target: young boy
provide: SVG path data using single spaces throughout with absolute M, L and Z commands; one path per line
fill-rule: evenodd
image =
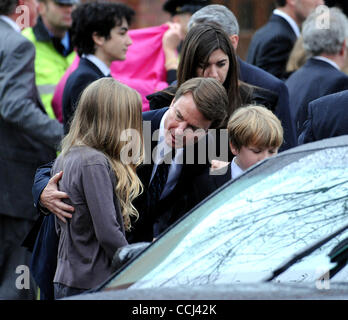
M 262 160 L 277 154 L 279 148 L 283 142 L 283 130 L 280 120 L 269 110 L 264 107 L 255 105 L 250 105 L 238 109 L 233 113 L 228 122 L 227 128 L 228 132 L 230 149 L 234 156 L 233 161 L 229 163 L 218 161 L 213 161 L 211 170 L 207 170 L 193 181 L 193 194 L 191 198 L 190 208 L 197 204 L 221 186 L 231 179 L 235 179 L 252 166 Z
M 283 129 L 279 119 L 269 110 L 264 107 L 253 105 L 251 105 L 246 107 L 240 108 L 235 111 L 230 118 L 227 126 L 229 139 L 230 149 L 235 157 L 233 159 L 231 163 L 231 178 L 233 179 L 237 177 L 250 167 L 262 160 L 276 154 L 283 141 Z

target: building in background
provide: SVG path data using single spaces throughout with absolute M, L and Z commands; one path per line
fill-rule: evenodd
M 238 55 L 244 59 L 252 36 L 255 31 L 267 22 L 270 15 L 275 7 L 274 0 L 212 0 L 211 4 L 219 4 L 227 6 L 236 16 L 240 24 L 241 29 L 238 50 Z M 166 0 L 116 0 L 114 1 L 126 3 L 136 11 L 136 16 L 132 25 L 132 28 L 140 28 L 163 24 L 164 23 L 170 20 L 170 15 L 162 9 L 163 5 Z M 347 8 L 348 0 L 325 0 L 328 6 L 338 5 L 342 7 L 343 11 L 347 14 L 348 9 Z
M 223 1 L 219 0 L 212 0 L 211 3 L 225 5 L 233 11 L 240 23 L 241 30 L 240 39 L 238 50 L 238 54 L 243 58 L 245 57 L 251 37 L 255 30 L 267 22 L 269 16 L 274 8 L 273 0 L 227 0 Z M 166 0 L 118 0 L 116 1 L 126 3 L 136 11 L 136 16 L 131 28 L 140 28 L 147 27 L 164 23 L 170 20 L 170 15 L 162 9 L 163 5 Z

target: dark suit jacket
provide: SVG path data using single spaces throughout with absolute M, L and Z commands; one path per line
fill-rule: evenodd
M 134 204 L 139 213 L 139 219 L 133 223 L 133 229 L 127 239 L 130 243 L 144 241 L 152 241 L 154 236 L 156 236 L 167 228 L 176 221 L 188 211 L 187 207 L 188 201 L 187 197 L 188 193 L 188 189 L 193 176 L 197 175 L 210 164 L 197 165 L 197 159 L 194 159 L 192 164 L 187 163 L 185 155 L 187 148 L 185 148 L 182 169 L 177 183 L 174 189 L 166 198 L 161 200 L 155 208 L 149 208 L 147 201 L 148 190 L 154 164 L 152 157 L 152 153 L 158 142 L 153 140 L 149 145 L 149 137 L 144 136 L 146 160 L 137 170 L 137 174 L 144 185 L 144 192 L 135 200 Z M 151 127 L 151 137 L 155 131 L 159 129 L 161 120 L 168 108 L 162 108 L 162 109 L 145 112 L 143 114 L 143 120 L 149 123 Z M 190 151 L 197 154 L 196 145 Z
M 285 78 L 286 74 L 285 71 L 288 58 L 297 38 L 293 30 L 287 21 L 283 18 L 277 15 L 272 14 L 267 24 L 258 30 L 256 32 L 253 37 L 249 46 L 247 57 L 247 62 L 257 66 L 265 70 L 279 78 Z
M 4 214 L 12 217 L 33 220 L 37 219 L 37 214 L 32 202 L 31 189 L 34 176 L 37 167 L 54 159 L 56 155 L 56 151 L 63 134 L 63 128 L 59 122 L 48 117 L 40 100 L 35 83 L 35 73 L 34 69 L 35 49 L 31 42 L 5 22 L 0 19 L 0 178 L 0 214 Z
M 292 120 L 295 126 L 297 133 L 297 137 L 303 131 L 303 122 L 307 119 L 308 105 L 310 102 L 323 96 L 348 89 L 348 76 L 331 65 L 327 62 L 311 58 L 302 67 L 290 76 L 286 83 L 289 89 L 290 103 L 291 109 L 290 109 Z
M 196 176 L 193 180 L 191 193 L 189 197 L 189 203 L 188 210 L 194 207 L 227 182 L 231 180 L 231 166 L 230 164 L 226 167 L 222 168 L 215 171 L 214 174 L 210 174 L 210 168 L 206 168 L 200 175 Z
M 309 103 L 308 110 L 308 117 L 304 124 L 304 128 L 299 137 L 299 144 L 311 142 L 327 138 L 348 134 L 348 90 L 347 90 L 333 94 L 320 98 Z
M 284 82 L 280 80 L 271 74 L 238 58 L 239 66 L 240 68 L 239 73 L 239 77 L 242 81 L 251 85 L 259 87 L 264 88 L 273 92 L 277 95 L 278 99 L 275 108 L 274 112 L 281 121 L 284 131 L 284 142 L 279 151 L 283 151 L 296 146 L 297 144 L 297 138 L 296 133 L 291 120 L 289 102 L 289 96 L 288 89 Z
M 81 57 L 78 67 L 68 78 L 65 85 L 63 95 L 62 106 L 63 116 L 64 132 L 67 133 L 70 127 L 70 122 L 76 109 L 80 96 L 85 88 L 92 82 L 101 78 L 105 76 L 99 69 L 96 65 L 87 59 Z

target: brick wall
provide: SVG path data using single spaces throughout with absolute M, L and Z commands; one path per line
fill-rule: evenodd
M 164 23 L 170 19 L 170 15 L 161 9 L 165 1 L 166 0 L 119 0 L 116 2 L 121 2 L 126 4 L 133 8 L 136 13 L 134 21 L 131 27 L 132 29 L 136 28 L 140 28 L 153 26 L 160 25 Z

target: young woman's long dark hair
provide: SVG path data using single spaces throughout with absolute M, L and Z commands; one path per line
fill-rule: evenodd
M 181 51 L 180 61 L 177 73 L 178 87 L 187 80 L 198 76 L 197 74 L 197 70 L 200 66 L 208 65 L 208 60 L 213 52 L 220 49 L 228 56 L 229 62 L 229 68 L 227 76 L 223 84 L 227 92 L 230 104 L 230 114 L 241 105 L 241 101 L 238 76 L 238 64 L 235 51 L 228 36 L 223 29 L 216 24 L 210 23 L 206 23 L 202 24 L 198 24 L 191 28 L 185 38 Z

